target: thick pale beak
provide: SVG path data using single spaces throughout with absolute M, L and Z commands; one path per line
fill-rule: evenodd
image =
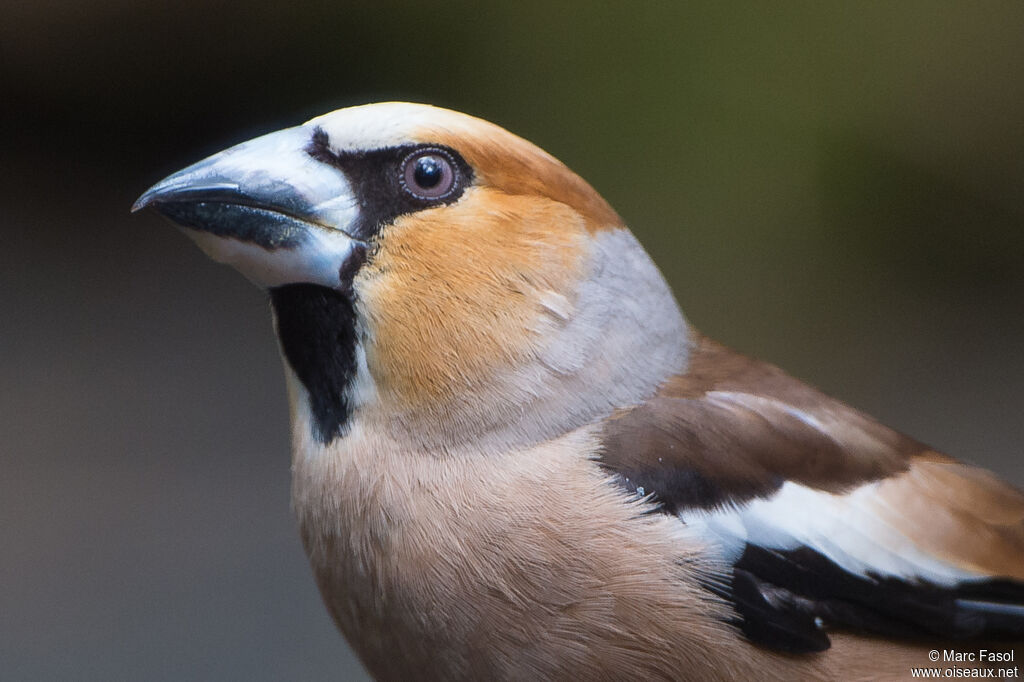
M 233 266 L 254 282 L 268 288 L 293 283 L 314 283 L 333 288 L 347 288 L 353 269 L 350 259 L 364 259 L 367 245 L 346 233 L 358 218 L 358 208 L 348 181 L 341 170 L 314 159 L 307 151 L 314 132 L 303 125 L 270 134 L 245 142 L 172 174 L 149 189 L 134 203 L 133 212 L 150 206 L 179 225 L 213 259 Z

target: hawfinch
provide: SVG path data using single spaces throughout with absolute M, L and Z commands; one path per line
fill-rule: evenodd
M 558 160 L 500 126 L 425 104 L 385 103 L 344 109 L 230 148 L 164 179 L 141 196 L 134 208 L 150 207 L 177 223 L 211 258 L 230 264 L 268 291 L 291 404 L 293 507 L 325 607 L 373 676 L 383 679 L 677 679 L 710 680 L 874 679 L 909 676 L 912 667 L 930 667 L 929 652 L 1009 652 L 1024 639 L 1024 495 L 986 471 L 960 463 L 759 361 L 740 355 L 702 335 L 687 322 L 654 263 L 606 200 Z

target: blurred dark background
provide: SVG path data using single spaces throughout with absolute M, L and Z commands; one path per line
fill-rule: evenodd
M 768 360 L 937 447 L 1024 484 L 1024 315 L 1024 3 L 793 3 L 741 8 L 725 3 L 461 3 L 80 0 L 0 1 L 0 320 L 0 678 L 7 680 L 359 679 L 364 675 L 321 607 L 289 512 L 288 410 L 265 298 L 238 275 L 206 259 L 190 242 L 153 215 L 128 215 L 133 198 L 166 174 L 226 146 L 342 106 L 386 99 L 428 101 L 490 119 L 540 144 L 582 174 L 617 207 L 663 269 L 691 321 L 715 338 Z

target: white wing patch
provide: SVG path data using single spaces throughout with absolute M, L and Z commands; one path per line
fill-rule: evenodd
M 913 540 L 878 513 L 884 503 L 875 493 L 884 482 L 874 482 L 863 485 L 846 494 L 830 494 L 787 481 L 775 495 L 721 510 L 687 510 L 679 514 L 680 520 L 709 542 L 720 547 L 726 560 L 732 562 L 738 560 L 746 543 L 755 544 L 768 549 L 791 550 L 804 546 L 818 552 L 845 570 L 861 577 L 890 577 L 913 581 L 922 580 L 941 586 L 951 587 L 961 582 L 989 578 L 986 574 L 965 571 L 921 550 Z

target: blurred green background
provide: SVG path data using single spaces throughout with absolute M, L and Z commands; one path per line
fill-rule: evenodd
M 762 357 L 927 442 L 1024 484 L 1024 315 L 1024 2 L 590 3 L 337 2 L 58 0 L 2 2 L 0 6 L 0 255 L 0 434 L 0 678 L 6 680 L 359 679 L 363 674 L 321 607 L 289 513 L 287 412 L 281 372 L 263 295 L 236 274 L 209 261 L 156 216 L 127 214 L 134 197 L 165 174 L 233 143 L 345 105 L 390 99 L 432 102 L 490 119 L 540 144 L 589 180 L 618 209 L 663 269 L 689 318 L 703 331 L 743 351 Z

